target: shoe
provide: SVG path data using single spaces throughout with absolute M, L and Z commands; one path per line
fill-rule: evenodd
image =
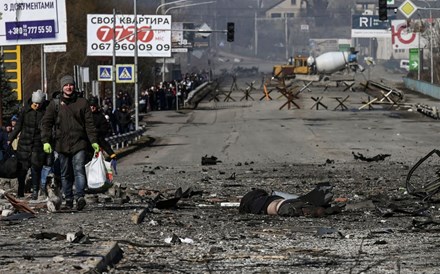
M 77 199 L 77 210 L 80 211 L 86 206 L 86 202 L 84 198 L 85 197 L 81 197 Z
M 332 199 L 333 198 L 333 194 L 332 192 L 333 186 L 331 186 L 329 182 L 324 182 L 322 183 L 318 183 L 314 189 L 308 193 L 304 195 L 299 197 L 299 199 L 307 203 L 317 207 L 326 207 Z
M 73 200 L 66 200 L 65 203 L 65 207 L 68 209 L 72 209 L 73 207 Z
M 38 198 L 38 191 L 33 191 L 31 198 L 31 200 L 37 200 Z

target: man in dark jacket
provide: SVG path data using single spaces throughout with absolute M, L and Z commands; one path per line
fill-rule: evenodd
M 25 185 L 26 176 L 29 168 L 31 168 L 32 186 L 32 199 L 35 200 L 38 198 L 38 193 L 40 184 L 41 172 L 46 156 L 43 150 L 43 145 L 41 139 L 41 135 L 40 124 L 45 112 L 47 104 L 45 99 L 45 95 L 40 89 L 32 93 L 32 97 L 24 107 L 21 113 L 14 129 L 8 137 L 8 143 L 11 143 L 20 133 L 17 150 L 17 158 L 19 162 L 18 179 L 18 188 L 17 197 L 24 197 Z
M 72 76 L 66 75 L 59 80 L 62 91 L 59 97 L 52 99 L 42 120 L 42 140 L 45 153 L 52 153 L 51 141 L 55 141 L 55 150 L 58 154 L 61 171 L 61 180 L 67 208 L 73 208 L 74 197 L 76 201 L 77 210 L 82 210 L 86 204 L 84 197 L 84 190 L 86 186 L 86 174 L 85 170 L 86 158 L 86 151 L 90 142 L 95 152 L 99 152 L 99 147 L 95 128 L 92 115 L 89 104 L 86 99 L 79 97 L 75 91 L 74 86 L 74 80 Z M 55 140 L 52 140 L 52 130 L 55 126 Z M 73 185 L 75 182 L 75 196 L 73 192 Z
M 95 96 L 89 99 L 90 106 L 92 113 L 93 119 L 97 134 L 98 142 L 99 145 L 105 152 L 111 160 L 114 171 L 116 172 L 116 154 L 113 150 L 111 146 L 106 139 L 110 135 L 111 129 L 110 124 L 107 120 L 104 114 L 100 109 L 98 100 Z
M 117 118 L 119 129 L 119 134 L 121 134 L 129 132 L 132 122 L 131 115 L 128 109 L 128 106 L 124 105 L 120 108 L 122 109 L 117 113 Z

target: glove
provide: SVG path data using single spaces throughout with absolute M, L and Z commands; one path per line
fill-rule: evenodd
M 112 159 L 110 163 L 113 171 L 116 176 L 117 174 L 117 161 L 116 159 Z
M 48 143 L 44 143 L 43 145 L 43 149 L 45 153 L 49 154 L 52 153 L 52 148 L 50 144 Z
M 94 150 L 95 153 L 98 153 L 100 149 L 99 145 L 96 143 L 92 143 L 91 145 Z

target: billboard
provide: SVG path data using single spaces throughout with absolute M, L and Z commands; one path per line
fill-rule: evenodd
M 194 24 L 192 23 L 180 22 L 173 22 L 172 25 L 172 47 L 175 48 L 190 48 L 193 46 L 195 33 L 194 31 L 187 31 L 190 30 L 195 30 Z
M 42 44 L 67 43 L 67 24 L 65 0 L 49 0 L 45 1 L 37 0 L 27 0 L 23 1 L 11 0 L 2 0 L 0 7 L 0 46 L 8 46 L 34 44 Z
M 391 35 L 392 41 L 393 49 L 403 49 L 418 48 L 418 44 L 419 40 L 418 37 L 418 33 L 410 31 L 410 30 L 407 26 L 407 21 L 405 20 L 393 20 L 392 22 L 391 31 L 392 37 Z
M 390 21 L 393 17 L 389 16 L 387 21 L 383 21 L 379 20 L 379 15 L 352 15 L 352 29 L 351 34 L 352 38 L 373 38 L 386 37 L 390 37 L 391 34 L 389 30 L 390 26 Z
M 119 14 L 114 16 L 106 14 L 89 14 L 87 17 L 87 56 L 113 56 L 113 47 L 117 56 L 123 56 L 127 57 L 134 56 L 135 42 L 135 29 L 137 26 L 137 36 L 138 56 L 143 57 L 171 57 L 171 15 L 137 15 L 136 21 L 134 15 L 125 15 Z M 112 20 L 115 16 L 115 21 Z

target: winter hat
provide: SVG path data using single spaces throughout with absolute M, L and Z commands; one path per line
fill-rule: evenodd
M 60 84 L 62 90 L 63 88 L 66 84 L 74 84 L 74 79 L 73 77 L 69 75 L 67 75 L 63 76 L 60 80 Z
M 44 101 L 45 97 L 44 93 L 40 90 L 37 90 L 32 93 L 32 102 L 35 103 L 40 103 L 40 104 Z
M 93 106 L 98 107 L 99 105 L 98 98 L 94 97 L 91 97 L 89 100 L 90 107 L 91 106 Z

